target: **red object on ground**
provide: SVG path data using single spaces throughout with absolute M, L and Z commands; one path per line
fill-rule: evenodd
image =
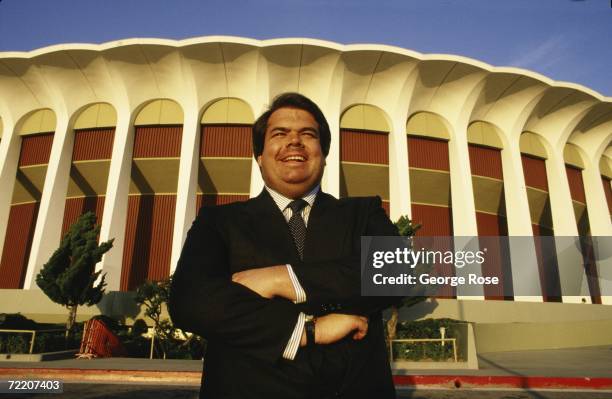
M 118 337 L 100 320 L 96 319 L 90 319 L 85 325 L 80 350 L 77 356 L 82 357 L 104 357 L 123 356 L 126 352 Z
M 545 389 L 602 389 L 607 390 L 612 389 L 612 378 L 584 377 L 557 377 L 535 376 L 488 376 L 484 375 L 480 376 L 468 375 L 394 375 L 393 378 L 396 387 L 443 388 L 463 388 L 467 389 L 476 388 L 498 388 Z

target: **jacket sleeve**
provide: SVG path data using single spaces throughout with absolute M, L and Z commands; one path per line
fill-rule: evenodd
M 195 333 L 209 340 L 219 341 L 239 349 L 250 355 L 266 361 L 273 362 L 280 359 L 294 328 L 300 312 L 293 303 L 283 298 L 266 299 L 246 287 L 232 282 L 228 259 L 227 247 L 218 229 L 218 209 L 211 207 L 203 207 L 188 233 L 173 279 L 169 301 L 169 312 L 175 325 L 183 330 Z
M 398 230 L 389 219 L 382 207 L 380 197 L 369 198 L 364 207 L 361 211 L 367 214 L 365 221 L 360 232 L 354 235 L 351 254 L 342 259 L 314 262 L 303 262 L 294 266 L 294 272 L 306 293 L 307 299 L 306 306 L 309 312 L 316 314 L 339 313 L 359 314 L 368 316 L 400 302 L 402 297 L 372 297 L 361 296 L 360 236 L 398 236 Z

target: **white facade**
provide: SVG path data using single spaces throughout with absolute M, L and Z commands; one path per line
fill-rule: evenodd
M 254 115 L 259 115 L 274 96 L 285 91 L 299 91 L 319 104 L 331 124 L 332 142 L 322 189 L 338 197 L 340 190 L 340 118 L 344 111 L 357 104 L 373 105 L 381 110 L 389 128 L 389 186 L 392 221 L 411 211 L 406 125 L 409 118 L 424 111 L 437 116 L 448 132 L 453 224 L 455 236 L 477 236 L 476 214 L 468 153 L 468 127 L 475 122 L 484 122 L 496 130 L 501 145 L 509 236 L 531 236 L 531 218 L 521 159 L 521 134 L 531 131 L 545 150 L 551 210 L 556 235 L 578 235 L 570 190 L 565 173 L 565 162 L 581 163 L 591 235 L 612 237 L 612 226 L 601 175 L 612 177 L 612 100 L 578 84 L 557 82 L 533 72 L 515 68 L 495 67 L 459 56 L 425 55 L 404 49 L 380 45 L 345 45 L 309 39 L 256 40 L 224 37 L 205 37 L 178 41 L 155 39 L 129 39 L 97 45 L 59 45 L 24 53 L 0 53 L 0 242 L 4 244 L 24 123 L 34 110 L 50 109 L 55 116 L 54 139 L 47 170 L 23 289 L 36 289 L 34 277 L 58 245 L 68 183 L 75 124 L 83 110 L 96 103 L 109 104 L 116 112 L 114 144 L 110 164 L 100 240 L 115 238 L 115 249 L 106 255 L 100 266 L 107 273 L 108 289 L 119 290 L 135 121 L 143 107 L 155 99 L 173 100 L 182 110 L 183 134 L 179 169 L 171 268 L 175 265 L 195 213 L 200 121 L 204 110 L 218 99 L 237 98 L 249 105 Z M 250 193 L 255 196 L 264 185 L 253 160 Z M 598 264 L 600 276 L 612 282 L 612 264 Z M 574 144 L 580 160 L 570 159 L 564 153 L 567 144 Z M 577 302 L 577 298 L 565 297 L 563 302 Z M 531 297 L 518 299 L 541 301 L 541 297 Z M 612 305 L 610 296 L 601 300 Z

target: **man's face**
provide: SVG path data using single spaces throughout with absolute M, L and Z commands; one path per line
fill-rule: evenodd
M 274 111 L 269 117 L 265 135 L 263 153 L 256 158 L 267 186 L 289 198 L 299 198 L 310 191 L 321 180 L 325 165 L 325 159 L 322 152 L 319 136 L 319 127 L 314 117 L 307 111 L 295 108 L 285 107 Z

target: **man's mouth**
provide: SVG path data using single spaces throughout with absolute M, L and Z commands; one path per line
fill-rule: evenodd
M 288 156 L 284 158 L 281 159 L 282 162 L 289 162 L 291 161 L 304 162 L 306 161 L 306 157 L 299 155 L 291 155 L 293 156 Z

